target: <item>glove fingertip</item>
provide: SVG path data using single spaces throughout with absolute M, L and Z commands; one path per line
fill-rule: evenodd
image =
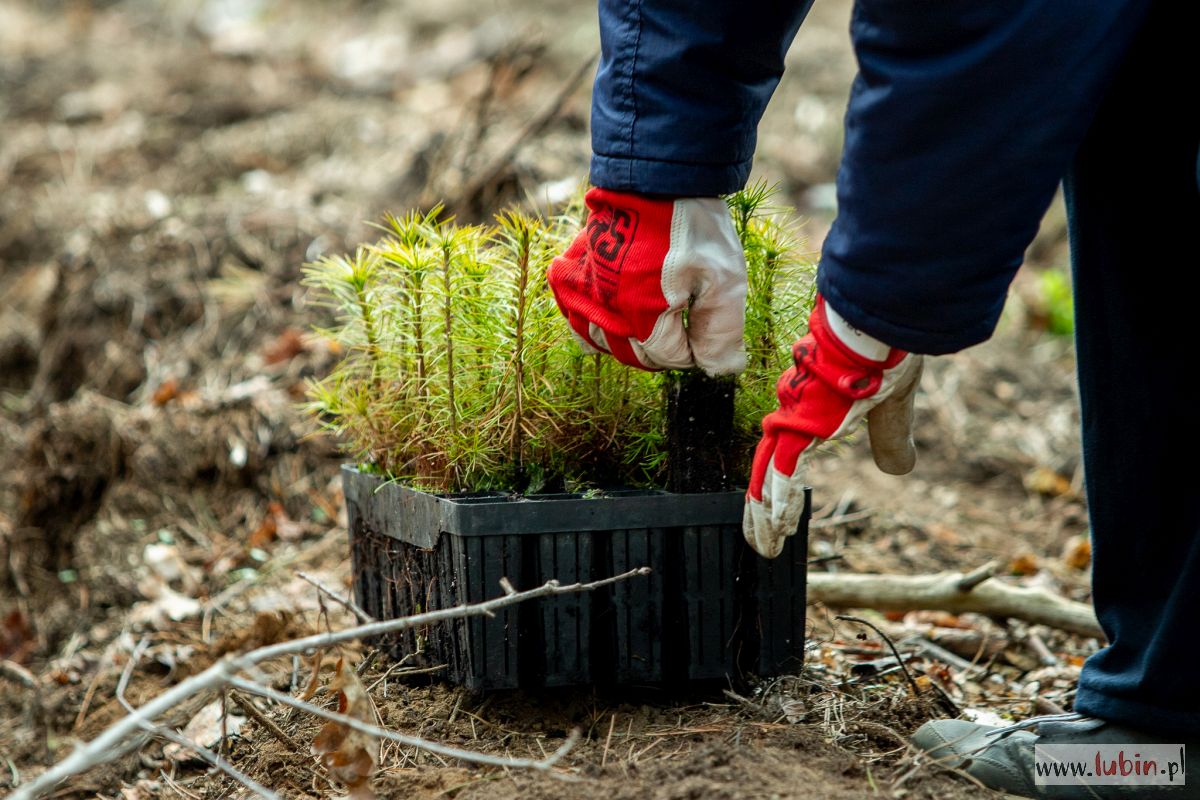
M 714 356 L 709 356 L 702 348 L 694 347 L 694 353 L 696 361 L 696 365 L 711 377 L 717 377 L 740 374 L 747 367 L 747 356 L 743 346 L 734 350 Z

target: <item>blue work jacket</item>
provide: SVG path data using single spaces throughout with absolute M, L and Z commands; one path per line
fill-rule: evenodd
M 817 281 L 827 300 L 855 326 L 894 346 L 923 353 L 949 353 L 988 338 L 998 320 L 1008 286 L 1124 54 L 1143 21 L 1151 0 L 856 0 L 850 32 L 859 64 L 845 119 L 845 145 L 837 180 L 839 212 L 823 249 Z M 609 189 L 680 196 L 709 196 L 736 191 L 750 172 L 759 119 L 782 74 L 785 54 L 810 4 L 785 0 L 600 0 L 602 56 L 593 94 L 591 182 Z

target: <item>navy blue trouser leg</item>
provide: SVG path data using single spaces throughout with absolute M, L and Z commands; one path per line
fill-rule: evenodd
M 1194 99 L 1164 103 L 1161 89 L 1180 82 L 1193 87 L 1198 76 L 1192 42 L 1196 12 L 1188 3 L 1157 2 L 1078 152 L 1067 186 L 1075 276 L 1078 369 L 1082 403 L 1084 457 L 1094 545 L 1093 590 L 1097 612 L 1112 644 L 1085 663 L 1075 707 L 1080 712 L 1148 729 L 1200 737 L 1200 487 L 1191 466 L 1200 447 L 1194 379 L 1200 335 L 1200 265 L 1196 233 L 1200 225 L 1200 191 L 1197 172 L 1200 132 Z

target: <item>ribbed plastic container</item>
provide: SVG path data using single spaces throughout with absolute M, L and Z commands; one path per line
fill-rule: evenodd
M 448 680 L 475 689 L 588 685 L 662 684 L 775 675 L 800 669 L 804 652 L 808 501 L 799 529 L 778 559 L 764 560 L 746 546 L 741 532 L 743 493 L 620 492 L 585 498 L 579 495 L 510 496 L 502 495 L 443 496 L 417 491 L 347 467 L 343 471 L 357 602 L 372 615 L 384 619 L 486 600 L 503 594 L 498 581 L 505 576 L 518 589 L 533 588 L 552 578 L 564 583 L 593 581 L 646 565 L 654 571 L 596 591 L 535 600 L 499 611 L 494 618 L 475 617 L 397 634 L 382 644 L 397 658 L 421 651 L 420 663 L 444 665 Z

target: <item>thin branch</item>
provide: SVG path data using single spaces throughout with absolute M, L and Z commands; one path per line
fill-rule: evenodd
M 1054 655 L 1045 642 L 1036 632 L 1030 631 L 1026 638 L 1026 643 L 1037 657 L 1042 665 L 1047 666 L 1055 666 L 1059 663 L 1059 659 Z
M 146 732 L 169 740 L 194 752 L 211 765 L 222 771 L 249 789 L 267 800 L 282 800 L 277 794 L 258 783 L 233 766 L 218 754 L 214 753 L 198 743 L 162 725 L 148 721 L 142 721 L 141 728 Z M 116 690 L 117 700 L 133 715 L 138 711 L 126 700 L 125 693 L 134 668 L 139 661 L 149 641 L 149 637 L 145 634 L 136 646 L 123 671 Z
M 998 617 L 1012 617 L 1091 637 L 1103 638 L 1104 634 L 1090 605 L 1071 600 L 1041 588 L 1016 586 L 1001 580 L 986 577 L 987 568 L 983 567 L 967 573 L 953 572 L 917 576 L 877 574 L 810 573 L 807 582 L 808 602 L 820 602 L 835 608 L 870 608 L 883 611 L 939 610 L 954 613 L 972 612 Z
M 306 748 L 302 747 L 298 742 L 285 732 L 272 720 L 255 706 L 253 701 L 237 692 L 230 692 L 230 697 L 238 707 L 242 709 L 251 718 L 294 753 L 305 754 Z
M 149 639 L 148 635 L 143 635 L 135 647 L 125 666 L 116 688 L 116 695 L 118 700 L 125 709 L 131 713 L 136 713 L 136 709 L 126 699 L 125 694 L 130 678 L 146 647 Z
M 868 519 L 873 516 L 875 512 L 869 509 L 811 520 L 808 526 L 810 530 L 819 529 L 841 525 Z
M 977 568 L 966 574 L 958 581 L 957 588 L 962 592 L 969 592 L 987 580 L 995 576 L 999 568 L 999 562 L 992 561 Z
M 118 757 L 127 749 L 125 742 L 132 735 L 142 730 L 143 726 L 197 693 L 215 690 L 229 683 L 239 672 L 253 668 L 257 664 L 276 657 L 303 653 L 349 641 L 452 619 L 493 614 L 495 610 L 535 598 L 594 590 L 632 577 L 651 574 L 650 567 L 641 567 L 607 579 L 564 586 L 553 580 L 537 588 L 499 597 L 485 602 L 428 612 L 422 614 L 358 626 L 341 631 L 314 635 L 253 650 L 240 655 L 227 656 L 207 669 L 181 682 L 108 727 L 92 740 L 76 747 L 69 755 L 37 777 L 15 790 L 8 800 L 32 800 L 56 786 L 60 781 Z
M 921 697 L 920 689 L 892 640 L 874 624 L 867 620 L 859 617 L 848 615 L 837 615 L 835 619 L 857 623 L 870 628 L 880 636 L 888 646 L 907 679 L 912 689 L 914 697 Z
M 548 771 L 573 747 L 580 737 L 580 732 L 576 729 L 552 755 L 540 760 L 494 756 L 461 749 L 418 737 L 398 733 L 347 715 L 328 710 L 257 683 L 235 676 L 230 681 L 231 685 L 245 692 L 258 695 L 335 722 L 368 735 L 393 741 L 404 746 L 415 747 L 435 754 L 468 762 L 494 766 L 524 768 Z
M 476 616 L 492 616 L 496 610 L 528 600 L 555 595 L 594 590 L 636 576 L 650 575 L 650 567 L 641 567 L 612 577 L 588 583 L 577 583 L 563 586 L 555 579 L 537 588 L 499 597 L 480 603 L 437 610 L 416 615 L 362 625 L 340 631 L 312 635 L 304 638 L 280 643 L 255 650 L 234 659 L 238 669 L 275 657 L 330 647 L 344 642 L 427 625 L 436 622 Z
M 0 660 L 0 676 L 8 678 L 16 682 L 20 683 L 27 688 L 37 691 L 39 687 L 36 677 L 26 668 L 10 660 Z
M 1039 714 L 1063 714 L 1067 713 L 1064 708 L 1051 700 L 1042 696 L 1034 697 L 1034 710 Z
M 0 678 L 6 678 L 22 685 L 28 689 L 28 712 L 32 723 L 36 726 L 41 726 L 45 720 L 45 711 L 41 686 L 38 680 L 28 669 L 13 661 L 5 659 L 0 661 Z M 19 781 L 14 781 L 14 786 Z
M 296 575 L 315 587 L 318 591 L 349 610 L 363 623 L 370 623 L 378 621 L 363 609 L 349 597 L 343 597 L 317 579 L 301 571 L 297 571 Z
M 266 800 L 283 800 L 278 794 L 259 783 L 235 767 L 219 755 L 204 747 L 198 743 L 161 725 L 152 723 L 146 723 L 142 726 L 147 731 L 176 743 L 194 752 L 205 761 L 225 773 L 248 789 Z
M 513 160 L 522 148 L 542 132 L 559 114 L 565 104 L 583 81 L 590 71 L 599 54 L 594 52 L 586 61 L 582 62 L 575 72 L 564 81 L 558 93 L 545 108 L 530 120 L 513 140 L 509 146 L 477 172 L 477 177 L 471 181 L 459 192 L 458 203 L 468 203 L 487 187 L 496 181 L 503 171 Z

